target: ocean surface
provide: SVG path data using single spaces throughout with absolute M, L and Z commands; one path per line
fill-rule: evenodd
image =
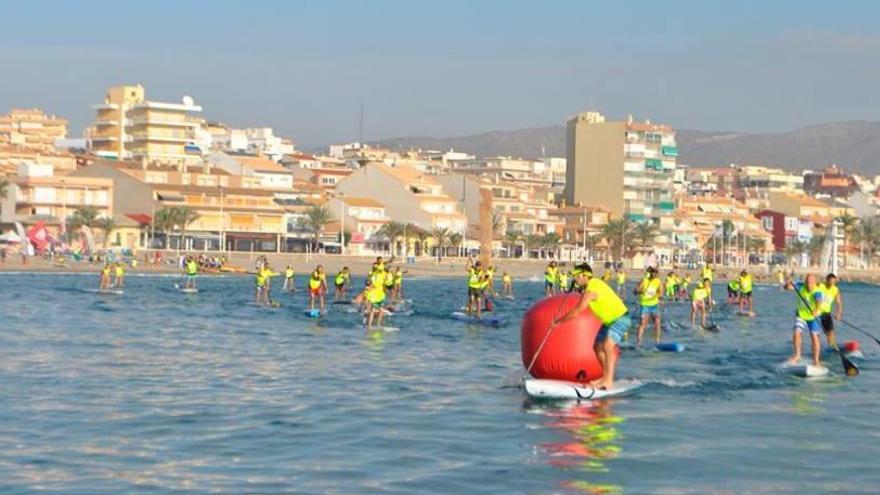
M 755 288 L 757 318 L 743 318 L 722 307 L 715 318 L 724 330 L 716 336 L 688 326 L 685 304 L 669 306 L 667 339 L 685 343 L 688 350 L 679 354 L 624 350 L 618 377 L 636 377 L 647 383 L 635 395 L 597 403 L 561 403 L 528 401 L 520 389 L 506 386 L 521 371 L 518 321 L 543 292 L 539 282 L 516 282 L 516 301 L 499 301 L 496 308 L 509 322 L 500 328 L 467 325 L 448 316 L 464 304 L 465 280 L 407 279 L 404 295 L 414 301 L 414 315 L 390 318 L 398 332 L 364 333 L 359 316 L 333 305 L 325 319 L 304 317 L 305 294 L 274 294 L 283 307 L 270 309 L 253 305 L 251 278 L 201 278 L 199 295 L 182 295 L 172 287 L 180 278 L 128 276 L 124 296 L 105 296 L 85 291 L 97 285 L 97 275 L 0 274 L 0 493 L 149 493 L 521 494 L 875 494 L 880 492 L 880 345 L 844 327 L 839 340 L 860 340 L 864 354 L 859 378 L 846 378 L 835 355 L 825 355 L 832 375 L 812 381 L 780 374 L 775 367 L 788 356 L 794 295 L 766 285 Z M 880 335 L 880 288 L 846 283 L 842 288 L 847 320 Z

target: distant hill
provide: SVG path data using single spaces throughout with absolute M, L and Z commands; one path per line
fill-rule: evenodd
M 815 125 L 780 134 L 759 134 L 679 130 L 677 136 L 680 152 L 679 162 L 694 166 L 707 166 L 743 163 L 774 165 L 789 169 L 818 168 L 830 163 L 837 163 L 848 171 L 871 174 L 880 173 L 880 122 L 849 121 Z M 506 155 L 533 158 L 542 157 L 542 146 L 546 151 L 546 156 L 566 156 L 565 129 L 562 125 L 509 131 L 497 131 L 469 136 L 446 138 L 412 137 L 385 140 L 379 144 L 392 148 L 453 149 L 482 156 Z

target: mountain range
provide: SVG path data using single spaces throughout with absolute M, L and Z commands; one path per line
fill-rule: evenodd
M 851 173 L 874 174 L 880 173 L 880 122 L 847 121 L 818 124 L 779 134 L 770 134 L 712 131 L 678 130 L 679 162 L 692 166 L 723 166 L 731 163 L 771 165 L 792 170 L 817 169 L 834 162 Z M 378 144 L 394 149 L 452 149 L 481 156 L 507 156 L 534 158 L 566 155 L 566 138 L 564 125 L 507 131 L 495 131 L 474 135 L 448 138 L 408 137 L 383 140 Z

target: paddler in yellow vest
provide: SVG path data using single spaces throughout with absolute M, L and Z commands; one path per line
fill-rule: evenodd
M 386 269 L 385 264 L 382 257 L 380 255 L 373 264 L 371 268 L 371 274 L 376 271 L 379 271 L 384 272 Z
M 747 271 L 743 270 L 740 274 L 738 281 L 739 289 L 739 307 L 742 314 L 749 316 L 755 316 L 753 310 L 752 297 L 753 283 L 751 275 Z
M 780 268 L 776 273 L 778 282 L 781 290 L 785 290 L 785 276 L 783 270 Z
M 626 275 L 624 270 L 618 267 L 616 274 L 616 292 L 621 298 L 625 298 Z
M 109 263 L 105 263 L 101 271 L 99 287 L 99 291 L 106 291 L 110 289 L 111 283 L 111 267 Z
M 577 317 L 589 308 L 594 315 L 603 323 L 594 343 L 594 351 L 603 368 L 603 376 L 590 384 L 595 388 L 609 390 L 613 388 L 617 361 L 617 351 L 616 347 L 622 340 L 632 324 L 626 305 L 608 284 L 601 280 L 592 276 L 591 267 L 585 263 L 577 265 L 580 269 L 574 281 L 582 290 L 582 296 L 577 306 L 553 324 L 563 323 Z
M 789 279 L 786 284 L 786 289 L 796 291 L 796 310 L 792 341 L 793 347 L 793 354 L 787 362 L 791 364 L 796 364 L 801 360 L 802 335 L 805 330 L 809 330 L 811 339 L 813 359 L 812 364 L 816 366 L 820 366 L 820 354 L 821 348 L 819 336 L 821 329 L 818 316 L 821 314 L 824 294 L 816 282 L 816 275 L 808 274 L 803 283 L 795 283 Z
M 512 278 L 505 270 L 502 275 L 502 279 L 503 287 L 502 289 L 503 297 L 508 298 L 513 298 Z
M 125 272 L 124 267 L 122 262 L 117 262 L 115 265 L 115 275 L 114 286 L 120 288 L 124 286 L 124 278 Z
M 347 295 L 347 290 L 350 284 L 350 273 L 349 269 L 346 265 L 341 271 L 337 273 L 334 279 L 335 293 L 334 299 L 337 300 L 344 299 Z
M 654 267 L 649 267 L 644 278 L 635 289 L 635 293 L 639 299 L 641 315 L 641 319 L 637 334 L 637 345 L 641 344 L 642 338 L 649 321 L 653 320 L 655 327 L 655 342 L 659 343 L 661 335 L 661 323 L 659 307 L 660 299 L 663 292 L 663 285 L 660 279 L 657 275 L 657 269 Z
M 680 298 L 686 299 L 689 295 L 689 290 L 691 282 L 692 284 L 692 279 L 690 275 L 686 273 L 683 277 L 679 279 L 679 292 Z
M 296 291 L 295 285 L 294 274 L 295 276 L 294 270 L 291 265 L 287 265 L 285 272 L 285 280 L 283 288 L 286 292 L 291 293 Z
M 320 304 L 320 310 L 323 314 L 325 310 L 325 295 L 327 291 L 326 280 L 326 273 L 325 273 L 322 265 L 318 265 L 315 270 L 311 273 L 308 284 L 309 285 L 310 307 L 312 311 L 315 309 L 315 300 L 319 298 Z
M 485 269 L 485 275 L 488 281 L 485 291 L 484 295 L 494 297 L 498 296 L 494 288 L 494 283 L 495 267 L 490 265 Z
M 558 269 L 557 265 L 555 261 L 551 261 L 548 265 L 544 272 L 545 282 L 545 297 L 551 296 L 555 294 L 558 275 Z
M 386 268 L 383 281 L 384 289 L 387 298 L 394 299 L 394 268 L 389 264 Z
M 393 294 L 395 299 L 399 300 L 403 299 L 402 287 L 403 277 L 405 272 L 401 267 L 397 267 L 394 273 L 393 286 L 394 292 Z
M 579 267 L 585 263 L 576 264 L 570 274 L 571 281 L 568 288 L 566 288 L 566 292 L 578 292 L 580 293 L 584 290 L 575 281 L 582 271 Z
M 266 287 L 267 279 L 264 267 L 265 266 L 261 263 L 257 268 L 255 272 L 255 304 L 262 304 L 264 300 L 264 295 L 266 292 Z
M 364 296 L 368 304 L 366 323 L 367 330 L 374 328 L 374 321 L 376 327 L 381 327 L 384 316 L 383 304 L 387 298 L 386 294 L 384 281 L 385 279 L 385 273 L 383 269 L 381 272 L 377 272 L 371 277 L 367 286 L 364 292 Z
M 565 265 L 563 264 L 559 268 L 557 275 L 557 280 L 558 292 L 563 292 L 567 291 L 570 287 L 570 280 L 571 274 L 565 269 Z
M 842 319 L 843 304 L 837 278 L 835 274 L 828 274 L 824 283 L 819 285 L 820 289 L 823 293 L 823 301 L 821 307 L 820 322 L 827 339 L 830 346 L 837 347 L 835 334 L 834 319 Z M 832 318 L 832 310 L 836 314 Z
M 612 273 L 611 269 L 607 269 L 603 272 L 602 281 L 608 284 L 610 284 L 612 280 Z
M 695 325 L 695 317 L 698 310 L 701 314 L 701 325 L 706 328 L 706 319 L 707 309 L 710 292 L 711 282 L 707 279 L 697 282 L 691 294 L 691 311 L 690 316 L 691 324 Z
M 729 280 L 727 287 L 728 304 L 739 304 L 739 292 L 740 294 L 739 278 L 733 278 Z
M 474 316 L 479 319 L 481 315 L 482 305 L 482 290 L 484 275 L 480 261 L 475 261 L 472 266 L 470 259 L 466 265 L 468 292 L 468 303 L 466 309 L 466 313 L 470 316 Z
M 678 278 L 673 270 L 667 276 L 664 283 L 665 287 L 665 298 L 668 300 L 674 300 L 677 298 Z
M 706 263 L 705 263 L 700 276 L 701 279 L 707 279 L 711 282 L 710 283 L 714 281 L 714 274 L 710 264 Z
M 191 257 L 187 257 L 185 261 L 185 271 L 187 278 L 187 280 L 185 284 L 185 288 L 190 289 L 196 289 L 196 279 L 198 272 L 198 265 L 196 261 Z

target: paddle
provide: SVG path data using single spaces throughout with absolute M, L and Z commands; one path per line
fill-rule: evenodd
M 847 376 L 857 376 L 859 373 L 858 367 L 853 363 L 842 353 L 836 344 L 837 343 L 833 343 L 832 348 L 837 352 L 838 356 L 840 356 L 843 367 Z M 810 309 L 811 305 L 804 297 L 800 292 L 796 286 L 793 286 L 794 290 L 797 295 L 802 302 Z
M 714 305 L 711 305 L 710 308 L 709 313 L 710 325 L 702 327 L 706 330 L 713 332 L 719 332 L 720 330 L 719 326 L 716 323 L 714 319 Z
M 857 331 L 866 335 L 871 338 L 879 345 L 880 345 L 880 339 L 879 339 L 873 335 L 868 332 L 849 322 L 843 319 L 838 320 L 844 323 L 853 329 Z

